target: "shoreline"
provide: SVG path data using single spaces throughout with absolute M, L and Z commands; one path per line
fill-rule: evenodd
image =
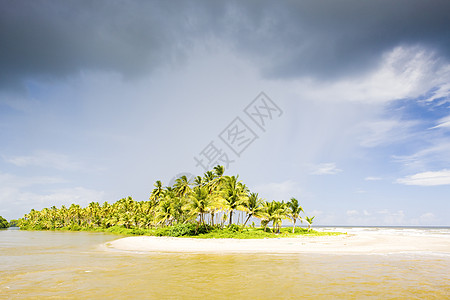
M 375 232 L 357 232 L 334 236 L 309 236 L 290 238 L 243 239 L 208 239 L 140 236 L 123 238 L 103 244 L 103 248 L 110 251 L 147 253 L 156 252 L 195 253 L 254 253 L 297 254 L 301 253 L 334 254 L 380 254 L 403 253 L 435 253 L 450 256 L 450 237 L 422 236 L 413 236 L 398 234 L 386 234 Z

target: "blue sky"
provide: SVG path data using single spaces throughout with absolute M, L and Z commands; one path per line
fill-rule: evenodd
M 315 1 L 180 2 L 136 1 L 1 1 L 0 9 L 0 215 L 8 219 L 21 217 L 32 209 L 76 203 L 87 205 L 90 201 L 111 202 L 130 195 L 137 200 L 147 200 L 156 180 L 168 184 L 176 174 L 185 172 L 199 175 L 204 172 L 194 158 L 208 160 L 204 153 L 229 160 L 227 175 L 237 174 L 254 191 L 267 200 L 299 199 L 308 215 L 315 215 L 317 225 L 450 225 L 450 87 L 449 2 L 439 0 L 429 4 L 418 1 Z

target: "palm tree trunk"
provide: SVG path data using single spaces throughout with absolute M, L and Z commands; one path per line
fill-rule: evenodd
M 222 229 L 225 225 L 225 221 L 226 223 L 227 217 L 228 217 L 226 213 L 223 212 L 222 215 L 221 227 Z
M 251 214 L 249 214 L 244 224 L 243 225 L 244 228 L 246 224 L 247 223 L 251 216 Z
M 294 218 L 293 224 L 293 228 L 292 233 L 295 233 L 295 231 L 296 219 Z
M 230 210 L 229 224 L 230 226 L 232 223 L 232 216 L 233 212 L 234 211 Z

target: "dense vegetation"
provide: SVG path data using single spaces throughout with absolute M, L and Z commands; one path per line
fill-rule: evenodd
M 106 202 L 102 204 L 93 201 L 85 208 L 75 204 L 68 206 L 45 208 L 39 211 L 33 209 L 20 220 L 19 224 L 22 229 L 47 230 L 59 229 L 74 230 L 97 230 L 131 234 L 142 234 L 176 236 L 186 236 L 203 235 L 216 236 L 227 235 L 239 232 L 253 232 L 253 236 L 266 236 L 269 232 L 276 233 L 282 233 L 281 227 L 283 219 L 289 219 L 293 224 L 291 234 L 309 233 L 314 217 L 300 216 L 304 212 L 297 199 L 291 198 L 289 202 L 279 201 L 266 201 L 260 198 L 258 194 L 250 191 L 245 184 L 238 180 L 238 176 L 224 176 L 224 166 L 217 166 L 211 171 L 206 172 L 203 177 L 197 176 L 192 184 L 185 176 L 178 178 L 173 186 L 163 187 L 161 181 L 156 181 L 148 201 L 136 201 L 129 197 L 121 199 L 112 204 Z M 254 222 L 250 228 L 246 227 L 251 217 L 260 219 L 261 229 L 254 228 Z M 297 220 L 308 224 L 308 229 L 295 228 Z M 244 216 L 241 221 L 236 216 Z M 272 229 L 268 228 L 270 224 Z
M 0 229 L 8 228 L 9 226 L 9 225 L 8 221 L 1 216 L 0 217 Z
M 12 219 L 14 220 L 10 220 L 9 223 L 9 227 L 19 227 L 19 220 Z

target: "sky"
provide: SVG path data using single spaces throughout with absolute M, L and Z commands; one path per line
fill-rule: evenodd
M 237 175 L 254 192 L 268 201 L 298 199 L 309 217 L 314 215 L 316 225 L 403 226 L 450 226 L 450 28 L 450 1 L 388 0 L 370 1 L 350 0 L 336 1 L 89 1 L 0 0 L 0 215 L 8 219 L 19 218 L 33 209 L 77 203 L 84 206 L 93 201 L 111 203 L 129 195 L 139 201 L 148 199 L 156 179 L 167 185 L 179 174 L 201 175 L 217 163 L 226 165 L 226 175 Z

